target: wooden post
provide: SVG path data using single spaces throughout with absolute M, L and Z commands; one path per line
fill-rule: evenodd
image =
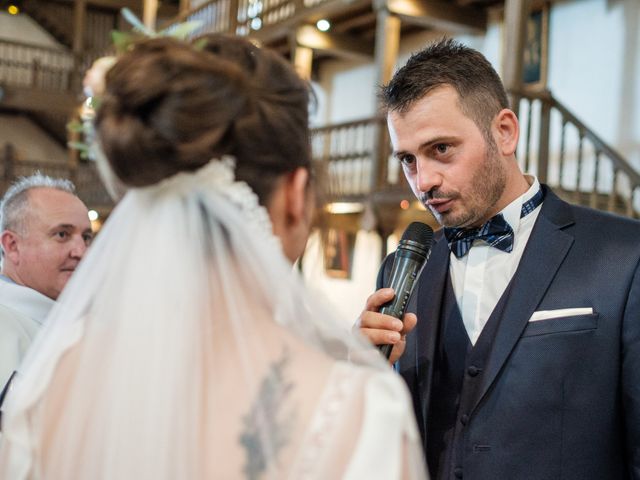
M 145 26 L 153 30 L 155 30 L 158 6 L 158 0 L 143 0 L 143 22 Z
M 41 87 L 38 85 L 41 78 L 41 68 L 40 61 L 37 57 L 32 60 L 32 73 L 31 84 L 32 88 L 37 89 Z
M 401 20 L 396 16 L 391 14 L 384 4 L 376 12 L 377 17 L 375 47 L 374 55 L 377 72 L 376 79 L 376 85 L 379 86 L 388 83 L 392 76 L 395 65 L 397 61 L 399 49 Z M 376 97 L 376 105 L 378 103 Z
M 390 13 L 385 2 L 378 2 L 376 9 L 377 20 L 374 56 L 376 67 L 376 89 L 388 83 L 392 77 L 393 71 L 396 64 L 399 50 L 401 21 L 398 17 Z M 386 183 L 389 139 L 385 122 L 375 122 L 373 129 L 372 164 L 371 192 L 377 190 Z M 379 103 L 376 90 L 375 102 L 376 106 L 376 116 L 379 112 Z
M 523 61 L 527 28 L 527 21 L 530 10 L 531 0 L 505 0 L 505 17 L 504 21 L 505 27 L 504 43 L 505 49 L 505 58 L 503 78 L 504 84 L 510 95 L 511 108 L 518 115 L 519 109 L 520 93 L 523 87 Z
M 70 168 L 77 168 L 80 160 L 80 154 L 78 150 L 74 148 L 68 148 L 68 164 Z M 80 142 L 84 140 L 83 135 L 81 132 L 73 130 L 69 130 L 67 135 L 70 142 Z M 70 121 L 75 122 L 81 122 L 82 120 L 79 114 L 78 109 L 76 109 L 71 116 Z
M 299 75 L 306 80 L 310 80 L 312 72 L 313 52 L 311 48 L 299 46 L 296 46 L 293 52 L 293 60 L 294 66 Z
M 8 183 L 12 181 L 14 174 L 15 151 L 14 146 L 10 143 L 6 143 L 4 149 L 4 176 L 5 184 L 8 185 Z
M 229 19 L 228 32 L 234 35 L 237 34 L 238 26 L 238 18 L 239 4 L 239 0 L 230 0 L 229 5 L 229 14 L 230 18 Z
M 305 80 L 310 80 L 312 75 L 313 53 L 312 48 L 300 45 L 297 40 L 298 32 L 298 28 L 294 29 L 289 38 L 291 53 L 291 60 L 297 73 Z
M 387 250 L 387 244 L 390 233 L 385 229 L 381 228 L 377 228 L 376 231 L 381 240 L 380 259 L 381 262 L 385 259 L 388 253 Z
M 401 210 L 398 204 L 386 202 L 381 202 L 374 208 L 376 220 L 376 231 L 382 240 L 381 251 L 380 250 L 381 260 L 385 258 L 388 253 L 387 248 L 387 243 L 388 239 L 393 233 L 398 226 L 401 213 Z
M 541 100 L 540 122 L 539 135 L 538 158 L 538 165 L 537 177 L 541 183 L 546 183 L 548 178 L 549 153 L 550 131 L 550 125 L 551 107 L 550 102 L 546 99 Z
M 72 49 L 74 54 L 79 55 L 83 52 L 85 45 L 86 15 L 86 0 L 74 0 L 73 37 Z
M 191 5 L 191 1 L 189 0 L 179 0 L 179 14 L 182 19 L 190 9 Z

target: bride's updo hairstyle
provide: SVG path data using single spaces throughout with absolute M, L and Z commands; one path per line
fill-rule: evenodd
M 121 56 L 106 76 L 106 91 L 96 119 L 96 125 L 101 146 L 115 175 L 126 185 L 137 187 L 152 185 L 179 172 L 196 170 L 214 159 L 229 155 L 236 159 L 236 178 L 247 182 L 263 204 L 267 203 L 276 178 L 299 167 L 309 168 L 311 163 L 308 123 L 309 87 L 285 60 L 273 52 L 258 48 L 246 39 L 225 35 L 208 35 L 195 40 L 192 45 L 169 38 L 150 39 L 135 44 L 132 50 Z

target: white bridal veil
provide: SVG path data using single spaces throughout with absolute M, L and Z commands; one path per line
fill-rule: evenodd
M 270 478 L 421 478 L 424 474 L 419 443 L 406 390 L 375 351 L 341 327 L 324 303 L 308 294 L 284 257 L 264 209 L 246 184 L 234 181 L 232 160 L 213 161 L 194 174 L 181 173 L 154 186 L 130 190 L 117 206 L 57 303 L 7 397 L 0 451 L 0 477 L 15 479 L 127 479 Z

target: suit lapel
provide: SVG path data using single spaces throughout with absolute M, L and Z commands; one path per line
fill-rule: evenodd
M 449 254 L 449 249 L 441 229 L 436 235 L 434 245 L 426 267 L 422 275 L 418 291 L 417 309 L 418 321 L 416 328 L 414 356 L 418 387 L 417 391 L 421 393 L 420 406 L 423 431 L 426 439 L 426 424 L 428 413 L 431 383 L 442 303 L 444 286 L 448 278 Z
M 573 223 L 572 208 L 545 187 L 545 200 L 516 272 L 506 293 L 510 295 L 506 302 L 501 321 L 495 337 L 478 393 L 473 403 L 473 409 L 475 409 L 494 381 L 519 339 L 531 316 L 538 306 L 567 254 L 574 240 L 572 236 L 561 229 Z

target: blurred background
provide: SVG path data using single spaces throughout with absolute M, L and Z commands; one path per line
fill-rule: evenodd
M 437 38 L 453 37 L 485 54 L 502 76 L 522 125 L 518 157 L 524 171 L 535 174 L 569 201 L 637 218 L 640 211 L 640 4 L 638 0 L 181 0 L 164 1 L 150 0 L 0 0 L 0 188 L 3 194 L 12 179 L 36 171 L 73 180 L 91 212 L 94 227 L 97 231 L 114 206 L 99 180 L 94 164 L 66 146 L 78 136 L 65 126 L 77 118 L 82 99 L 82 77 L 95 58 L 111 53 L 111 30 L 130 30 L 119 9 L 127 6 L 151 28 L 163 29 L 191 19 L 203 22 L 197 33 L 224 32 L 246 35 L 286 57 L 312 84 L 318 100 L 312 110 L 313 154 L 320 184 L 315 228 L 299 266 L 311 288 L 323 293 L 351 324 L 373 290 L 379 262 L 394 247 L 407 224 L 416 220 L 434 224 L 432 217 L 415 200 L 395 159 L 391 159 L 385 121 L 378 114 L 376 91 L 411 54 Z

